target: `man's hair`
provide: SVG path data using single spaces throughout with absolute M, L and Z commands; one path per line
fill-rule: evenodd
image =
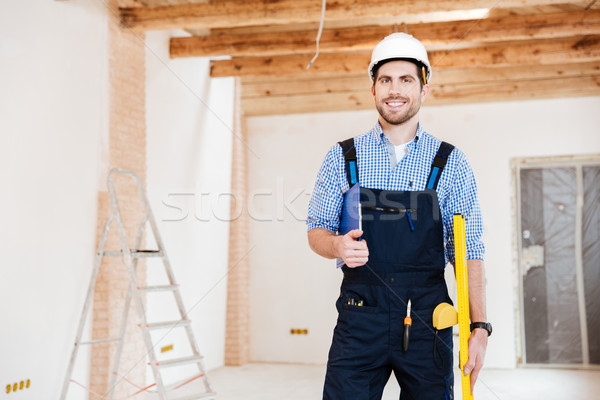
M 373 68 L 373 82 L 374 84 L 377 80 L 380 67 L 389 62 L 396 61 L 405 61 L 413 63 L 417 68 L 417 76 L 419 80 L 420 84 L 420 88 L 422 89 L 425 83 L 422 71 L 425 66 L 424 64 L 414 59 L 410 58 L 392 58 L 383 60 L 377 64 Z

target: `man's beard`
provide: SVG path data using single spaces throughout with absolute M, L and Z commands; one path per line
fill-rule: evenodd
M 420 108 L 420 98 L 416 98 L 416 102 L 411 102 L 409 103 L 410 99 L 398 98 L 394 98 L 392 97 L 377 103 L 376 107 L 379 113 L 384 120 L 391 125 L 400 125 L 411 119 L 415 115 L 417 114 Z M 398 115 L 394 115 L 393 113 L 388 110 L 385 110 L 386 102 L 390 102 L 396 100 L 406 101 L 406 105 L 407 104 L 410 104 L 409 108 Z

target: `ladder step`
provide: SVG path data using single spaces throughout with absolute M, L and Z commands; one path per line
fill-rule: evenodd
M 191 321 L 187 319 L 181 319 L 183 320 L 165 321 L 163 322 L 149 323 L 145 326 L 149 329 L 157 329 L 175 327 L 182 327 L 190 325 Z
M 160 286 L 154 286 L 138 287 L 138 289 L 142 292 L 155 292 L 172 291 L 176 290 L 178 287 L 178 285 L 164 285 Z
M 200 362 L 203 358 L 202 356 L 189 356 L 191 357 L 178 358 L 174 359 L 164 360 L 157 362 L 157 365 L 159 368 L 164 367 L 171 367 L 183 365 Z
M 119 338 L 110 338 L 106 339 L 100 339 L 82 342 L 79 342 L 79 345 L 89 345 L 101 343 L 116 342 L 122 340 Z
M 130 251 L 132 258 L 142 258 L 157 257 L 161 257 L 164 255 L 158 250 L 132 250 Z M 109 257 L 122 257 L 124 252 L 120 251 L 105 251 L 102 255 Z
M 157 250 L 131 250 L 132 256 L 135 258 L 156 257 L 162 257 L 163 255 L 161 251 Z

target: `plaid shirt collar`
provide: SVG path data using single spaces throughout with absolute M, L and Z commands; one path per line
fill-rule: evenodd
M 378 120 L 375 126 L 371 132 L 373 139 L 377 144 L 385 143 L 386 145 L 391 143 L 383 131 Z M 420 137 L 423 135 L 424 131 L 423 131 L 421 123 L 419 121 L 417 131 L 415 137 L 408 145 L 410 147 L 418 142 Z

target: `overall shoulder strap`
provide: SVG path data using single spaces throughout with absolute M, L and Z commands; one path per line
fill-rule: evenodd
M 358 182 L 358 171 L 357 158 L 356 151 L 354 143 L 354 138 L 350 138 L 348 139 L 337 143 L 341 146 L 345 161 L 346 176 L 350 187 Z
M 428 189 L 436 189 L 441 175 L 450 154 L 453 150 L 454 146 L 446 142 L 442 142 L 433 161 L 430 172 L 426 187 Z

